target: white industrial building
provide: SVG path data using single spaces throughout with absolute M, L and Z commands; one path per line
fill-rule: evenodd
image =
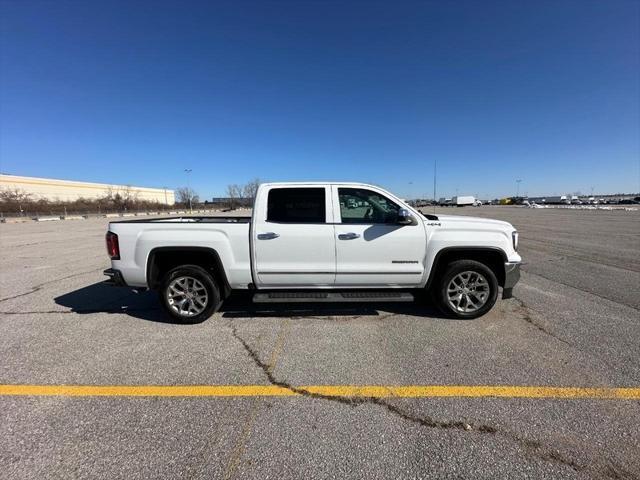
M 96 199 L 104 197 L 110 192 L 114 194 L 118 193 L 122 195 L 128 191 L 130 195 L 134 195 L 137 199 L 169 205 L 173 205 L 175 201 L 175 194 L 173 190 L 162 188 L 154 188 L 85 182 L 53 179 L 0 174 L 0 190 L 8 189 L 13 190 L 17 189 L 31 196 L 32 200 L 45 199 L 52 201 L 74 201 L 80 198 L 91 199 Z

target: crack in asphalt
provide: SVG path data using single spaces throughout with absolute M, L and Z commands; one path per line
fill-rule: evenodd
M 640 269 L 636 268 L 630 268 L 627 264 L 623 265 L 604 261 L 600 258 L 597 260 L 587 256 L 574 254 L 570 247 L 552 247 L 549 249 L 549 242 L 527 238 L 526 243 L 527 249 L 543 253 L 549 255 L 557 255 L 559 260 L 563 260 L 569 258 L 597 265 L 602 265 L 617 269 L 635 273 L 640 273 Z M 531 245 L 535 243 L 546 246 L 546 248 L 536 248 Z M 554 261 L 557 260 L 552 258 L 546 261 Z
M 42 289 L 46 285 L 67 279 L 99 271 L 104 270 L 101 266 L 100 268 L 81 272 L 58 278 L 44 282 L 32 287 L 30 291 L 18 294 L 0 299 L 0 302 L 2 302 L 21 297 L 29 295 L 37 292 Z
M 9 311 L 0 311 L 0 314 L 5 315 L 18 315 L 41 314 L 82 314 L 105 313 L 109 314 L 126 313 L 134 313 L 156 311 L 163 311 L 159 308 L 132 308 L 120 307 L 122 308 L 104 309 L 60 310 L 28 311 L 15 312 Z
M 42 245 L 48 243 L 45 241 L 43 242 L 28 243 L 16 244 L 12 244 L 4 245 L 3 248 L 12 248 L 29 246 L 38 245 Z
M 5 315 L 19 315 L 42 314 L 82 314 L 105 313 L 110 314 L 152 312 L 162 312 L 163 310 L 160 306 L 152 307 L 130 307 L 126 305 L 119 306 L 84 309 L 77 309 L 73 308 L 69 310 L 35 310 L 11 311 L 0 311 L 0 314 Z M 122 295 L 122 297 L 126 297 L 126 295 Z
M 239 341 L 247 353 L 256 365 L 261 369 L 271 385 L 277 386 L 291 391 L 302 396 L 331 401 L 355 407 L 366 403 L 375 404 L 383 407 L 406 420 L 425 426 L 433 428 L 470 430 L 475 427 L 462 421 L 450 422 L 442 422 L 434 420 L 429 417 L 417 417 L 405 412 L 396 406 L 388 403 L 382 399 L 375 397 L 367 396 L 351 397 L 335 395 L 328 395 L 309 391 L 303 388 L 294 386 L 287 382 L 278 380 L 271 371 L 268 364 L 262 361 L 259 356 L 243 338 L 238 334 L 235 326 L 231 326 L 231 332 L 235 339 Z M 495 433 L 495 428 L 486 425 L 475 426 L 476 430 L 482 433 Z
M 592 295 L 615 304 L 624 306 L 632 309 L 638 311 L 640 311 L 638 307 L 627 303 L 618 299 L 614 299 L 598 293 L 581 288 L 574 284 L 569 284 L 561 281 L 556 278 L 551 278 L 544 275 L 526 270 L 527 275 L 532 275 L 537 276 L 551 282 L 557 283 L 571 289 L 577 290 L 584 293 Z
M 530 312 L 532 309 L 525 304 L 523 300 L 515 296 L 511 297 L 516 301 L 521 311 L 521 315 L 523 320 L 528 323 L 534 327 L 538 330 L 569 346 L 573 346 L 571 343 L 558 336 L 549 330 L 544 326 L 534 320 Z
M 473 424 L 462 421 L 439 421 L 427 416 L 418 416 L 410 413 L 378 397 L 366 396 L 353 397 L 328 395 L 309 391 L 303 388 L 294 386 L 289 383 L 276 378 L 266 363 L 262 361 L 258 354 L 238 333 L 235 325 L 229 325 L 232 335 L 242 346 L 254 363 L 263 373 L 271 385 L 283 388 L 305 397 L 320 399 L 355 407 L 366 404 L 377 405 L 404 420 L 424 427 L 448 430 L 455 430 L 490 435 L 500 435 L 518 444 L 526 450 L 529 454 L 542 460 L 561 464 L 570 468 L 577 472 L 584 471 L 587 467 L 580 465 L 575 461 L 564 456 L 557 450 L 551 448 L 536 440 L 522 439 L 514 433 L 486 424 Z M 602 472 L 611 478 L 621 479 L 625 478 L 629 479 L 636 478 L 625 472 L 608 464 Z M 609 476 L 610 472 L 615 472 L 617 476 Z

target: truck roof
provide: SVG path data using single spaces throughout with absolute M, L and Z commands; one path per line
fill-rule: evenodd
M 261 184 L 261 186 L 276 187 L 280 186 L 284 187 L 299 186 L 316 185 L 320 186 L 333 185 L 349 186 L 358 187 L 364 187 L 383 188 L 377 185 L 358 182 L 332 181 L 297 181 L 293 182 L 266 182 Z

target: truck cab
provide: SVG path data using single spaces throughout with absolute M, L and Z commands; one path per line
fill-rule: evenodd
M 296 185 L 267 184 L 258 190 L 252 221 L 252 249 L 255 283 L 258 288 L 306 288 L 359 287 L 378 288 L 383 287 L 418 286 L 425 275 L 426 227 L 419 212 L 410 211 L 397 199 L 375 187 L 314 184 Z

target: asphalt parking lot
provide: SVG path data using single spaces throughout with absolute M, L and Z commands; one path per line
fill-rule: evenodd
M 109 267 L 104 246 L 105 219 L 0 225 L 0 467 L 3 478 L 487 478 L 640 478 L 640 212 L 550 210 L 502 207 L 440 209 L 439 212 L 494 217 L 512 222 L 521 233 L 520 251 L 527 264 L 512 299 L 501 301 L 489 314 L 474 321 L 443 319 L 431 306 L 418 304 L 305 307 L 299 305 L 259 311 L 242 297 L 235 297 L 216 316 L 197 326 L 169 324 L 152 292 L 140 294 L 102 285 L 102 269 Z M 23 385 L 37 385 L 29 395 Z M 101 391 L 80 388 L 110 386 Z M 153 386 L 177 386 L 156 391 Z

